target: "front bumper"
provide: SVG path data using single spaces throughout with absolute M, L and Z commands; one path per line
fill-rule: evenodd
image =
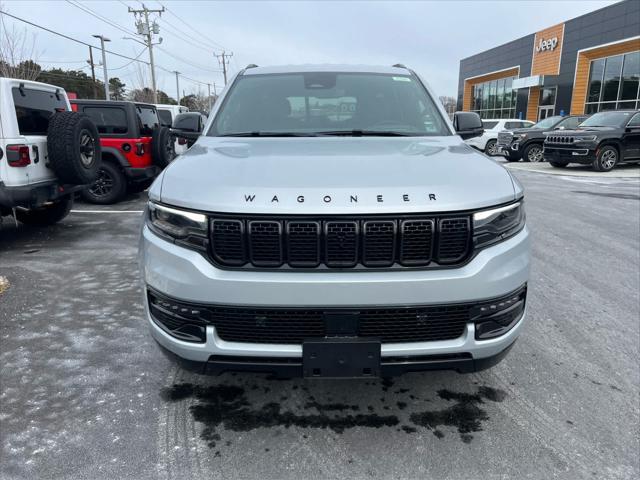
M 282 307 L 304 307 L 403 306 L 466 302 L 500 297 L 514 291 L 527 282 L 529 271 L 529 233 L 526 227 L 514 237 L 481 251 L 468 264 L 456 269 L 399 271 L 283 272 L 236 271 L 218 269 L 199 253 L 177 246 L 158 237 L 144 225 L 141 238 L 140 253 L 141 270 L 145 286 L 173 298 L 187 302 L 243 306 Z M 225 369 L 277 371 L 283 365 L 295 374 L 301 368 L 302 344 L 262 344 L 225 341 L 218 336 L 213 325 L 206 326 L 206 342 L 194 343 L 177 339 L 160 328 L 151 318 L 145 292 L 144 305 L 152 336 L 165 349 L 200 370 L 215 373 Z M 519 335 L 525 320 L 526 311 L 514 327 L 502 336 L 486 340 L 475 340 L 475 324 L 468 323 L 461 336 L 452 340 L 398 343 L 383 343 L 381 351 L 383 374 L 412 370 L 451 368 L 462 371 L 476 371 L 498 361 Z
M 545 145 L 543 150 L 544 160 L 548 162 L 568 163 L 591 164 L 597 157 L 595 149 L 590 148 L 577 145 L 572 147 L 554 147 Z

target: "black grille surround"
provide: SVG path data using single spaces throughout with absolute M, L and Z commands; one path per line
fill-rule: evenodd
M 297 216 L 210 214 L 210 259 L 216 266 L 224 269 L 279 270 L 296 269 L 318 270 L 339 269 L 432 269 L 458 267 L 470 260 L 473 250 L 471 213 L 449 214 L 368 215 L 314 216 Z
M 357 337 L 377 338 L 383 343 L 396 343 L 453 340 L 465 334 L 466 325 L 478 319 L 482 308 L 517 295 L 526 298 L 526 285 L 508 295 L 495 299 L 461 303 L 435 304 L 421 306 L 365 307 L 273 307 L 200 304 L 174 300 L 151 289 L 146 291 L 153 320 L 172 335 L 178 328 L 214 326 L 217 334 L 222 340 L 245 343 L 300 344 L 307 339 L 328 337 L 325 315 L 333 313 L 352 313 L 358 317 Z M 177 319 L 167 319 L 163 311 L 173 312 Z

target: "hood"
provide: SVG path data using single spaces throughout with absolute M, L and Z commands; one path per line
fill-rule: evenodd
M 570 130 L 557 130 L 552 132 L 548 132 L 549 134 L 562 135 L 579 135 L 587 133 L 607 132 L 617 130 L 617 128 L 605 126 L 597 127 L 584 127 L 576 129 Z
M 522 128 L 511 130 L 511 131 L 514 135 L 525 134 L 538 133 L 542 133 L 544 129 L 537 128 L 533 128 L 529 127 L 531 128 Z
M 161 181 L 160 200 L 166 204 L 212 212 L 247 213 L 316 214 L 430 212 L 463 210 L 491 206 L 511 201 L 515 198 L 513 181 L 507 171 L 497 163 L 463 143 L 458 136 L 429 138 L 403 137 L 325 137 L 247 138 L 201 137 L 195 145 L 166 168 Z

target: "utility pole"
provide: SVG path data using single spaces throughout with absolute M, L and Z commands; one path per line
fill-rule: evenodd
M 174 71 L 174 72 L 176 76 L 176 88 L 178 105 L 180 105 L 180 97 L 179 80 L 179 76 L 180 72 L 176 71 Z
M 222 67 L 225 85 L 227 84 L 227 67 L 229 63 L 229 59 L 233 56 L 233 52 L 229 54 L 226 54 L 224 50 L 220 55 L 214 53 L 214 54 L 218 60 Z
M 107 101 L 110 100 L 109 91 L 109 85 L 108 78 L 106 61 L 105 46 L 105 42 L 110 42 L 110 40 L 102 35 L 93 35 L 93 37 L 100 39 L 101 43 L 102 57 L 102 61 L 104 81 L 105 98 Z
M 92 87 L 93 85 L 93 94 L 94 98 L 97 98 L 96 77 L 95 79 L 95 68 L 92 51 L 92 47 L 90 45 L 89 47 L 89 58 L 88 63 L 90 64 L 91 68 L 91 73 L 93 82 Z
M 154 34 L 159 34 L 160 29 L 158 23 L 154 20 L 150 26 L 149 21 L 149 13 L 156 13 L 160 15 L 165 11 L 165 8 L 159 9 L 149 9 L 142 3 L 142 9 L 134 9 L 130 7 L 128 9 L 128 13 L 133 13 L 137 20 L 136 23 L 137 33 L 145 38 L 145 42 L 149 51 L 152 88 L 153 103 L 157 103 L 157 95 L 154 60 L 153 53 L 153 46 L 162 43 L 162 37 L 159 38 L 159 42 L 154 44 L 152 40 Z
M 209 113 L 210 113 L 212 108 L 211 93 L 211 84 L 208 83 L 207 85 L 208 87 L 208 91 L 209 109 Z

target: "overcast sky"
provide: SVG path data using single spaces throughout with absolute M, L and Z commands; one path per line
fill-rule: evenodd
M 178 70 L 188 77 L 206 83 L 223 84 L 220 67 L 212 51 L 219 53 L 223 47 L 234 53 L 229 67 L 234 71 L 251 63 L 261 65 L 315 63 L 359 63 L 388 65 L 401 62 L 423 74 L 438 94 L 455 96 L 460 59 L 613 3 L 599 0 L 549 1 L 475 1 L 394 2 L 362 1 L 272 2 L 264 1 L 188 2 L 160 1 L 169 10 L 158 19 L 163 40 L 159 50 L 154 50 L 157 64 L 170 71 Z M 93 34 L 102 34 L 112 39 L 107 48 L 135 57 L 143 50 L 141 45 L 122 38 L 125 33 L 67 2 L 51 1 L 0 0 L 8 12 L 51 29 L 96 45 Z M 37 32 L 36 41 L 40 64 L 67 68 L 82 68 L 88 72 L 88 48 L 28 26 L 29 31 Z M 81 2 L 85 7 L 127 30 L 134 30 L 134 16 L 127 11 L 127 5 L 138 9 L 142 5 L 134 0 Z M 140 87 L 140 70 L 123 58 L 107 55 L 110 76 L 118 76 L 130 87 Z M 175 76 L 162 70 L 157 70 L 158 87 L 176 97 Z M 198 88 L 198 84 L 181 77 L 180 89 L 190 93 Z M 144 2 L 148 8 L 160 8 L 158 1 Z M 148 61 L 148 53 L 144 52 L 139 58 Z M 15 21 L 5 16 L 7 25 Z M 94 60 L 98 60 L 98 52 L 94 52 Z M 143 65 L 146 76 L 148 68 Z

